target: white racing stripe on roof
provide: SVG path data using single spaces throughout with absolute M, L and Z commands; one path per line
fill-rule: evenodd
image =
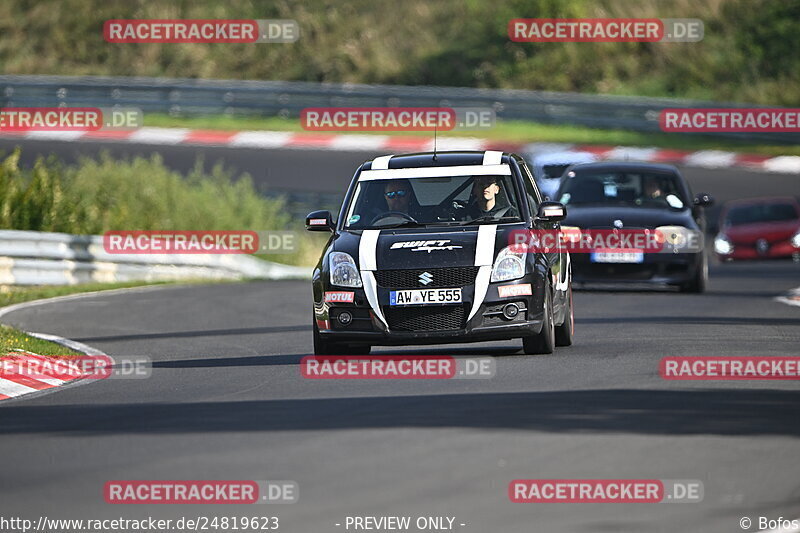
M 430 177 L 465 176 L 484 175 L 511 175 L 510 167 L 506 164 L 498 164 L 496 165 L 474 165 L 409 168 L 378 170 L 370 170 L 362 171 L 359 177 L 359 181 L 366 181 L 388 179 L 421 178 Z
M 503 152 L 501 151 L 485 151 L 483 159 L 483 165 L 496 165 L 500 164 Z
M 388 169 L 389 160 L 394 156 L 388 155 L 386 156 L 380 156 L 375 158 L 372 163 L 371 168 L 373 170 L 384 170 Z

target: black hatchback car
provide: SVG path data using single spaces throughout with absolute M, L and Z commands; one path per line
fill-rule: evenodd
M 314 348 L 316 354 L 367 354 L 373 345 L 435 344 L 522 338 L 525 353 L 552 353 L 554 346 L 572 344 L 573 320 L 569 255 L 554 249 L 551 253 L 524 253 L 510 244 L 513 233 L 532 229 L 557 229 L 566 212 L 562 204 L 544 202 L 522 157 L 497 151 L 480 152 L 445 152 L 379 157 L 358 167 L 335 223 L 329 211 L 311 212 L 306 219 L 307 230 L 332 232 L 313 274 Z
M 706 228 L 704 208 L 713 204 L 713 199 L 707 194 L 701 193 L 694 197 L 687 182 L 676 167 L 669 165 L 633 162 L 598 162 L 571 166 L 564 174 L 555 198 L 568 208 L 569 214 L 563 223 L 562 230 L 603 230 L 612 231 L 637 230 L 659 232 L 664 235 L 678 236 L 689 235 L 698 240 L 699 246 L 682 248 L 675 246 L 667 253 L 647 253 L 643 251 L 633 251 L 629 253 L 572 253 L 572 263 L 575 282 L 640 282 L 673 285 L 686 292 L 704 292 L 707 280 L 708 264 L 702 241 Z

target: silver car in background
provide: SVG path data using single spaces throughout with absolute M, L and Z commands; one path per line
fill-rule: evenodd
M 561 177 L 566 169 L 573 164 L 597 162 L 599 158 L 591 152 L 567 150 L 549 151 L 538 151 L 534 148 L 525 154 L 525 158 L 530 164 L 536 182 L 543 196 L 553 198 L 559 187 Z

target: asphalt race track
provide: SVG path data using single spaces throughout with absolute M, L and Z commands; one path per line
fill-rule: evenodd
M 800 394 L 797 381 L 665 381 L 658 376 L 658 363 L 664 356 L 797 356 L 800 343 L 800 309 L 772 300 L 800 283 L 800 265 L 787 262 L 712 265 L 708 293 L 697 295 L 641 289 L 592 289 L 575 292 L 576 343 L 549 356 L 523 356 L 518 342 L 391 349 L 379 348 L 373 352 L 496 357 L 497 376 L 484 380 L 335 381 L 303 379 L 298 362 L 311 351 L 311 290 L 308 282 L 258 282 L 158 288 L 89 296 L 22 309 L 4 316 L 2 321 L 29 331 L 53 333 L 94 346 L 114 356 L 147 355 L 154 361 L 150 379 L 83 382 L 46 394 L 0 403 L 1 502 L 20 516 L 74 518 L 214 516 L 279 516 L 282 532 L 341 532 L 347 515 L 455 516 L 455 530 L 473 533 L 679 531 L 704 532 L 740 531 L 740 517 L 799 518 Z M 296 480 L 300 501 L 289 506 L 202 506 L 108 505 L 102 500 L 105 481 L 130 479 L 221 479 Z M 701 503 L 617 504 L 519 504 L 508 501 L 508 483 L 518 478 L 591 479 L 695 479 L 703 482 L 705 497 Z M 335 190 L 348 182 L 354 166 L 371 154 L 280 150 L 243 153 L 237 167 L 250 172 L 260 164 L 270 186 L 283 180 Z M 684 170 L 696 191 L 706 190 L 720 199 L 797 192 L 797 176 L 755 174 L 740 170 Z M 178 167 L 201 151 L 233 161 L 227 149 L 172 147 L 161 149 L 168 164 Z M 36 143 L 49 151 L 89 149 L 79 143 Z
M 0 139 L 0 154 L 9 153 L 16 147 L 22 147 L 21 164 L 31 166 L 37 157 L 54 154 L 67 163 L 75 162 L 80 156 L 94 156 L 104 151 L 116 158 L 128 158 L 136 156 L 149 156 L 157 152 L 168 167 L 183 172 L 193 169 L 199 158 L 207 169 L 220 161 L 236 175 L 247 172 L 260 190 L 278 193 L 289 192 L 311 192 L 343 195 L 358 165 L 384 153 L 357 151 L 341 151 L 293 149 L 262 149 L 215 146 L 153 145 L 108 142 L 29 140 Z M 757 196 L 799 195 L 798 176 L 793 174 L 766 174 L 739 168 L 680 168 L 695 192 L 710 192 L 719 203 L 708 211 L 714 220 L 718 214 L 719 205 L 726 200 Z

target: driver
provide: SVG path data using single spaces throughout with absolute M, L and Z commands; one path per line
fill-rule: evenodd
M 659 200 L 663 198 L 663 192 L 661 189 L 658 179 L 653 177 L 646 177 L 644 183 L 644 198 L 648 200 Z
M 388 214 L 393 212 L 402 214 L 415 221 L 418 221 L 421 215 L 420 208 L 415 196 L 414 191 L 408 179 L 397 179 L 393 180 L 388 180 L 383 186 L 383 195 L 386 202 L 387 211 L 375 218 L 381 218 Z
M 409 214 L 410 201 L 413 192 L 409 181 L 405 179 L 399 180 L 391 180 L 386 183 L 384 187 L 384 195 L 386 199 L 388 210 Z
M 499 204 L 497 197 L 500 191 L 499 178 L 496 176 L 477 176 L 473 178 L 472 196 L 473 200 L 468 207 L 467 214 L 470 218 L 474 219 L 485 216 L 493 216 L 498 218 L 506 216 L 511 217 L 518 216 L 516 209 L 512 206 L 503 206 Z

